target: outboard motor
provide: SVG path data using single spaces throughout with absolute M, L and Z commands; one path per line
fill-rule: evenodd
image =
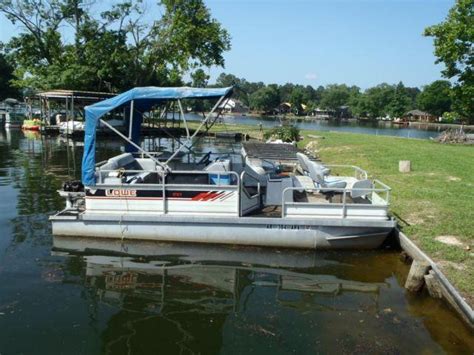
M 70 192 L 83 192 L 84 190 L 84 186 L 81 181 L 77 180 L 73 180 L 69 181 L 66 181 L 63 185 L 63 191 Z

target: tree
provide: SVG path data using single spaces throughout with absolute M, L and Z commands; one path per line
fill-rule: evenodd
M 287 83 L 279 87 L 281 102 L 290 102 L 291 98 L 291 94 L 294 89 L 295 85 L 291 83 Z
M 178 73 L 183 73 L 190 69 L 201 67 L 223 66 L 224 62 L 223 52 L 230 50 L 230 37 L 227 31 L 222 27 L 218 21 L 212 18 L 209 10 L 204 4 L 202 0 L 162 0 L 160 4 L 164 7 L 164 13 L 161 19 L 155 22 L 151 29 L 150 51 L 149 58 L 153 58 L 152 62 L 154 66 L 158 66 L 162 71 L 170 67 Z
M 250 102 L 252 109 L 260 110 L 267 113 L 270 112 L 278 106 L 280 102 L 280 96 L 278 90 L 273 86 L 268 86 L 259 89 L 253 93 L 250 97 Z
M 364 94 L 364 98 L 361 103 L 361 105 L 368 117 L 374 118 L 385 116 L 389 111 L 388 107 L 392 100 L 394 92 L 394 86 L 384 83 L 382 83 L 374 87 L 367 89 Z
M 191 74 L 192 83 L 191 83 L 193 87 L 206 87 L 210 76 L 206 74 L 204 70 L 200 68 Z M 192 100 L 190 104 L 194 112 L 204 112 L 206 108 L 208 108 L 204 101 L 202 100 Z
M 417 106 L 421 109 L 428 112 L 433 115 L 440 117 L 446 112 L 450 112 L 452 103 L 451 96 L 451 82 L 444 80 L 438 80 L 424 87 L 422 92 L 418 95 L 417 102 Z
M 13 67 L 7 60 L 4 54 L 0 52 L 0 100 L 11 97 L 16 97 L 20 94 L 17 89 L 13 87 L 11 82 L 14 77 L 13 74 Z
M 401 81 L 393 89 L 392 96 L 390 101 L 386 108 L 387 113 L 389 113 L 391 117 L 395 117 L 398 118 L 404 115 L 411 107 L 412 102 L 410 97 L 405 87 Z
M 8 44 L 12 61 L 16 63 L 15 74 L 17 78 L 15 84 L 20 87 L 30 86 L 41 89 L 56 88 L 121 91 L 134 86 L 151 85 L 182 85 L 181 77 L 202 67 L 224 66 L 223 52 L 230 49 L 230 37 L 226 30 L 213 18 L 202 0 L 163 0 L 159 3 L 163 10 L 163 16 L 149 25 L 142 22 L 143 14 L 142 1 L 125 0 L 94 16 L 96 11 L 83 0 L 56 0 L 52 1 L 36 0 L 0 0 L 0 11 L 4 13 L 11 22 L 22 24 L 23 31 Z M 66 24 L 72 25 L 74 42 L 67 42 L 59 28 Z
M 307 103 L 309 101 L 308 98 L 307 94 L 304 87 L 299 85 L 296 85 L 293 89 L 290 95 L 289 101 L 291 105 L 292 110 L 294 114 L 299 115 L 304 111 L 302 105 Z
M 344 84 L 340 85 L 334 84 L 330 84 L 332 85 L 328 85 L 322 95 L 321 102 L 320 102 L 322 107 L 327 109 L 334 110 L 334 111 L 343 106 L 348 104 L 351 94 L 351 89 Z
M 455 4 L 450 10 L 446 19 L 442 23 L 429 27 L 425 29 L 424 35 L 434 37 L 435 54 L 437 57 L 436 63 L 444 63 L 445 68 L 442 72 L 444 77 L 455 80 L 455 84 L 453 88 L 453 108 L 463 117 L 474 123 L 474 49 L 473 45 L 474 41 L 474 6 L 472 0 L 457 0 Z

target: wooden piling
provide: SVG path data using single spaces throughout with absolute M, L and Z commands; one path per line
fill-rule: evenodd
M 440 285 L 433 270 L 430 270 L 428 274 L 424 276 L 424 280 L 426 284 L 429 293 L 431 297 L 435 298 L 439 298 L 439 299 L 443 297 L 443 293 Z
M 425 281 L 424 277 L 430 268 L 430 264 L 426 261 L 414 260 L 412 264 L 405 284 L 405 288 L 412 292 L 416 292 L 420 291 L 423 287 Z

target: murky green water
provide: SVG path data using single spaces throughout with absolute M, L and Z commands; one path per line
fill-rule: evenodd
M 21 131 L 0 131 L 0 354 L 85 354 L 228 353 L 232 354 L 395 353 L 472 353 L 474 349 L 473 335 L 442 303 L 425 296 L 411 296 L 402 288 L 408 269 L 393 251 L 354 252 L 320 252 L 147 243 L 89 242 L 82 239 L 52 238 L 48 215 L 64 206 L 56 191 L 63 180 L 79 175 L 82 148 L 57 138 L 25 137 Z M 119 150 L 118 144 L 101 144 L 98 161 Z M 64 247 L 90 250 L 73 253 L 61 251 Z

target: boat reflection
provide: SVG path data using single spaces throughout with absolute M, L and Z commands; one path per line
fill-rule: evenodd
M 55 236 L 53 241 L 55 253 L 67 250 L 82 253 L 85 264 L 86 286 L 95 288 L 102 301 L 122 307 L 129 297 L 139 298 L 145 302 L 152 302 L 154 306 L 146 305 L 146 310 L 155 309 L 159 312 L 170 303 L 175 305 L 180 304 L 198 308 L 200 312 L 210 313 L 236 311 L 244 290 L 250 287 L 270 289 L 277 301 L 288 303 L 298 303 L 297 297 L 292 302 L 284 292 L 317 294 L 335 298 L 349 292 L 363 293 L 375 311 L 377 307 L 377 297 L 381 288 L 388 287 L 385 279 L 390 276 L 389 272 L 375 274 L 367 279 L 367 273 L 360 281 L 350 272 L 354 267 L 351 261 L 351 255 L 332 253 L 316 253 L 312 251 L 278 250 L 263 248 L 235 248 L 216 246 L 139 242 L 121 242 Z
M 456 346 L 449 341 L 454 335 L 445 328 L 424 328 L 420 317 L 413 317 L 412 304 L 424 302 L 418 298 L 405 297 L 402 286 L 409 268 L 392 252 L 380 250 L 359 252 L 316 251 L 143 242 L 137 242 L 55 236 L 53 240 L 53 254 L 67 257 L 63 283 L 75 283 L 78 275 L 85 290 L 81 293 L 89 306 L 89 323 L 99 328 L 103 353 L 132 353 L 146 349 L 151 353 L 239 353 L 246 352 L 299 353 L 329 352 L 338 348 L 348 353 L 356 348 L 365 353 L 388 353 L 418 352 L 439 349 L 431 340 L 434 335 L 446 349 L 458 350 L 467 348 L 461 336 L 456 338 Z M 459 321 L 450 315 L 443 320 L 459 330 Z M 416 339 L 409 338 L 414 331 L 418 334 Z

